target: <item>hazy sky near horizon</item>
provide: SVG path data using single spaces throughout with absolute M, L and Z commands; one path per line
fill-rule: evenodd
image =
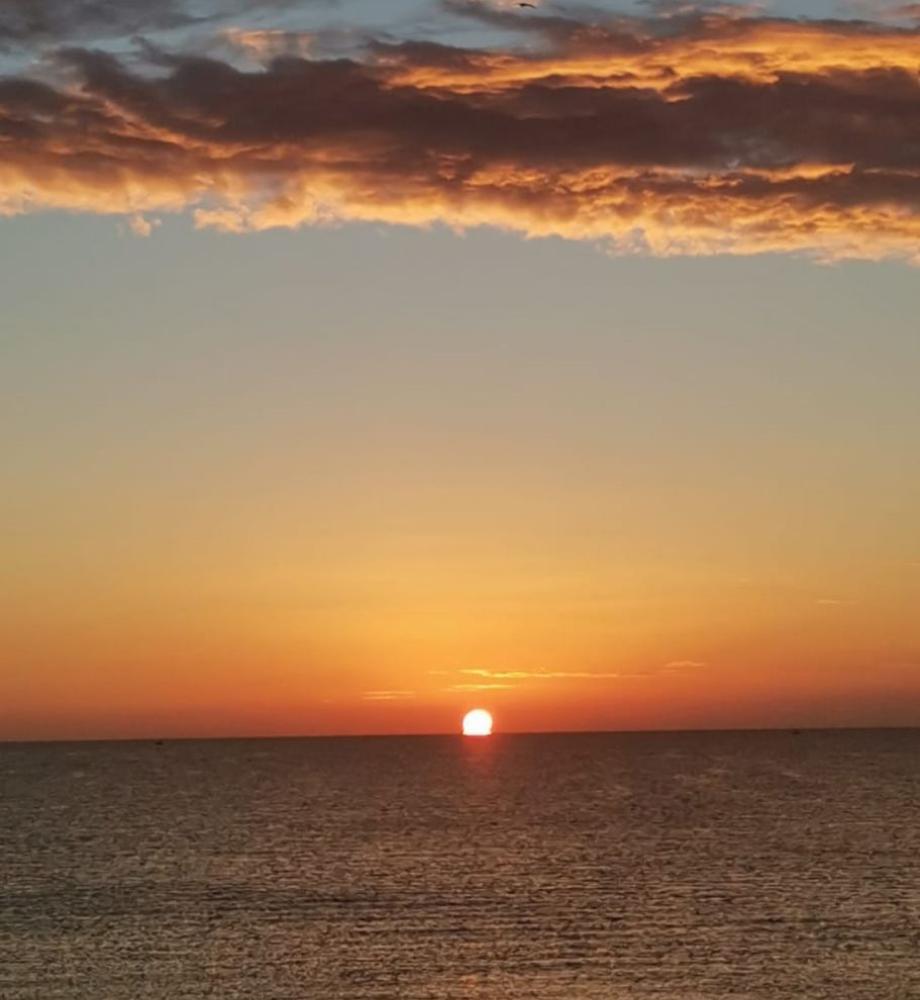
M 117 29 L 100 27 L 93 5 L 42 0 L 0 17 L 0 393 L 2 560 L 0 564 L 0 738 L 447 731 L 472 704 L 491 707 L 502 729 L 920 724 L 920 394 L 917 32 L 911 7 L 712 9 L 705 16 L 639 7 L 615 22 L 599 8 L 544 4 L 540 32 L 510 23 L 515 11 L 427 4 L 289 3 L 242 4 L 120 3 Z M 872 21 L 788 21 L 791 14 Z

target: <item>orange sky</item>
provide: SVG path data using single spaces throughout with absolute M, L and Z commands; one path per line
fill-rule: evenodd
M 920 480 L 907 463 L 912 425 L 880 442 L 849 404 L 874 397 L 875 420 L 891 428 L 909 412 L 909 366 L 902 363 L 903 393 L 892 361 L 913 349 L 897 328 L 868 344 L 855 314 L 852 332 L 792 333 L 773 347 L 762 328 L 739 339 L 721 305 L 700 306 L 700 322 L 728 322 L 729 330 L 697 337 L 677 320 L 694 288 L 674 284 L 675 302 L 644 303 L 646 334 L 629 340 L 629 290 L 604 258 L 595 258 L 576 338 L 554 310 L 558 291 L 530 292 L 538 304 L 500 338 L 450 329 L 409 334 L 326 291 L 341 321 L 321 352 L 266 328 L 248 325 L 243 288 L 217 273 L 228 302 L 211 334 L 192 330 L 183 305 L 164 300 L 126 341 L 119 329 L 148 258 L 122 264 L 128 287 L 101 330 L 81 332 L 60 357 L 61 327 L 36 325 L 34 304 L 26 311 L 38 342 L 20 344 L 19 377 L 31 383 L 7 428 L 10 486 L 7 491 L 0 722 L 6 737 L 402 732 L 452 731 L 465 708 L 484 704 L 505 730 L 905 723 L 917 721 L 919 564 L 909 547 Z M 541 263 L 537 249 L 507 241 L 498 286 L 468 273 L 483 295 L 518 296 Z M 475 249 L 446 236 L 418 236 L 404 247 L 421 269 L 431 250 L 465 259 Z M 156 267 L 173 282 L 199 255 L 190 233 Z M 262 295 L 296 315 L 299 293 L 281 303 L 282 288 L 303 266 L 287 259 Z M 846 296 L 844 273 L 813 271 L 815 283 Z M 669 317 L 676 323 L 673 339 L 650 329 Z M 313 309 L 323 309 L 323 279 L 314 277 Z M 836 344 L 839 364 L 827 366 L 821 345 Z M 558 248 L 547 251 L 546 266 L 565 266 Z M 370 291 L 382 317 L 388 308 L 383 290 Z M 368 234 L 342 234 L 351 252 Z M 792 322 L 800 307 L 792 300 L 779 312 Z M 500 287 L 517 268 L 522 289 Z M 795 269 L 773 278 L 787 292 Z M 875 373 L 855 359 L 873 352 Z M 844 438 L 827 421 L 849 420 Z M 608 272 L 616 290 L 592 282 Z
M 914 23 L 789 19 L 748 10 L 604 16 L 445 0 L 424 24 L 407 16 L 377 38 L 321 22 L 326 4 L 295 24 L 293 1 L 229 23 L 202 21 L 144 36 L 144 5 L 91 5 L 59 23 L 0 22 L 0 448 L 4 457 L 0 490 L 0 738 L 455 731 L 466 708 L 485 705 L 503 730 L 920 724 L 920 470 L 918 440 L 920 169 L 916 139 L 919 31 Z

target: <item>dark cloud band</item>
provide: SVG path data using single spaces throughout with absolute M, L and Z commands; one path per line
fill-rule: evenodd
M 227 43 L 260 65 L 160 53 L 155 68 L 130 67 L 111 56 L 78 48 L 58 55 L 68 83 L 9 78 L 0 85 L 0 209 L 10 213 L 46 208 L 129 214 L 191 210 L 198 224 L 236 231 L 347 220 L 504 227 L 526 233 L 602 241 L 614 250 L 671 253 L 796 251 L 828 258 L 918 258 L 920 219 L 920 32 L 859 22 L 800 22 L 712 14 L 588 23 L 569 18 L 538 17 L 527 27 L 543 41 L 539 49 L 458 49 L 426 42 L 370 45 L 360 56 L 342 60 L 309 55 L 309 37 L 293 57 L 290 32 L 236 32 Z M 472 13 L 504 25 L 517 16 L 473 4 Z

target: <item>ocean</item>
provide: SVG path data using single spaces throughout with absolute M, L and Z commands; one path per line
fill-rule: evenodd
M 920 730 L 745 733 L 498 735 L 482 740 L 442 737 L 0 745 L 0 996 L 5 1000 L 385 1000 L 729 1000 L 918 1000 L 920 996 Z

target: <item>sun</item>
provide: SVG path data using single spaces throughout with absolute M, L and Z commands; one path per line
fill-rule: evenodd
M 482 737 L 491 735 L 493 726 L 493 719 L 490 713 L 483 709 L 480 708 L 469 711 L 464 717 L 462 723 L 462 731 L 464 736 L 471 736 Z

